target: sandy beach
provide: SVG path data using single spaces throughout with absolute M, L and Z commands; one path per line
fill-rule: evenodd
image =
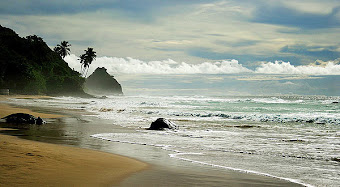
M 78 148 L 62 146 L 25 140 L 10 136 L 0 135 L 0 148 L 1 152 L 0 167 L 0 186 L 111 186 L 117 184 L 128 175 L 146 168 L 147 164 L 128 158 L 112 154 Z
M 0 96 L 0 118 L 12 113 L 23 112 L 44 118 L 49 123 L 41 126 L 32 126 L 16 130 L 0 128 L 4 135 L 0 135 L 0 148 L 1 152 L 0 161 L 0 186 L 179 186 L 262 186 L 302 186 L 285 180 L 232 171 L 171 159 L 166 151 L 141 146 L 97 140 L 89 136 L 93 134 L 109 132 L 126 132 L 126 129 L 112 124 L 110 120 L 103 120 L 89 116 L 82 116 L 86 111 L 67 110 L 60 108 L 49 108 L 29 107 L 20 102 L 10 104 L 6 103 L 7 96 Z M 41 96 L 10 96 L 10 98 L 35 99 Z M 45 96 L 44 99 L 51 99 Z M 19 137 L 8 136 L 13 135 Z
M 8 115 L 15 113 L 27 113 L 37 117 L 46 118 L 57 118 L 64 117 L 63 115 L 55 114 L 51 114 L 36 112 L 33 111 L 25 108 L 15 107 L 9 105 L 5 103 L 2 103 L 1 101 L 5 101 L 8 99 L 13 98 L 28 99 L 47 98 L 51 98 L 47 96 L 39 96 L 21 95 L 13 95 L 9 96 L 5 95 L 0 95 L 0 114 L 0 118 L 2 118 Z
M 148 164 L 136 160 L 121 156 L 97 151 L 72 147 L 50 144 L 27 140 L 23 140 L 16 137 L 5 135 L 0 135 L 0 148 L 1 152 L 0 167 L 0 186 L 110 186 L 119 184 L 122 180 L 131 174 L 142 170 L 148 167 Z M 27 113 L 44 118 L 57 118 L 64 117 L 61 115 L 34 112 L 28 109 L 13 107 L 7 104 L 0 103 L 0 117 L 4 117 L 12 113 L 22 112 Z M 0 96 L 2 101 L 6 100 L 7 96 Z M 27 98 L 27 96 L 15 96 L 15 98 Z M 29 98 L 36 98 L 41 96 L 29 96 Z M 11 130 L 2 128 L 1 130 Z

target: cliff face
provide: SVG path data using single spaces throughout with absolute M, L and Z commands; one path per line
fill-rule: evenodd
M 11 93 L 28 94 L 39 94 L 62 95 L 77 95 L 81 96 L 85 94 L 82 89 L 84 81 L 78 72 L 72 70 L 64 60 L 47 46 L 43 39 L 35 35 L 24 38 L 19 37 L 13 30 L 0 26 L 0 89 L 3 88 L 10 89 Z
M 114 77 L 107 73 L 106 69 L 103 67 L 101 68 L 97 68 L 86 80 L 84 86 L 85 84 L 85 91 L 90 94 L 100 95 L 104 94 L 109 95 L 121 95 L 123 94 L 121 85 L 120 85 Z

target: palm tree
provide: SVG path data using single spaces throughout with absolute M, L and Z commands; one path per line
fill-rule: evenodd
M 88 49 L 83 51 L 85 51 L 85 54 L 80 55 L 81 70 L 83 75 L 85 74 L 84 78 L 85 77 L 86 77 L 88 70 L 89 67 L 93 60 L 95 60 L 96 56 L 96 52 L 92 50 L 94 49 L 89 47 L 88 48 Z M 86 70 L 86 74 L 85 72 Z
M 66 58 L 64 57 L 70 54 L 70 48 L 68 48 L 72 45 L 67 42 L 69 41 L 62 41 L 60 45 L 59 43 L 54 49 L 54 50 L 57 54 L 63 58 Z

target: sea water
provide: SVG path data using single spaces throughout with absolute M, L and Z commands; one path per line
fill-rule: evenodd
M 99 118 L 111 120 L 113 124 L 131 130 L 126 132 L 92 134 L 92 138 L 127 144 L 133 144 L 167 150 L 171 159 L 177 159 L 203 165 L 273 177 L 311 186 L 340 186 L 340 103 L 340 97 L 314 96 L 302 96 L 289 96 L 110 96 L 105 99 L 86 99 L 67 97 L 59 97 L 52 100 L 24 100 L 29 104 L 35 104 L 73 109 L 82 109 L 93 113 Z M 179 126 L 179 130 L 152 131 L 145 129 L 159 117 L 166 118 L 174 122 Z

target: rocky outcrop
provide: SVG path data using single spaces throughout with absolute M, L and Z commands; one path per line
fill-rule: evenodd
M 118 82 L 114 77 L 107 73 L 107 71 L 103 66 L 102 68 L 98 68 L 86 79 L 85 84 L 85 91 L 90 94 L 99 95 L 121 95 L 123 94 L 121 85 Z
M 47 122 L 44 121 L 44 120 L 39 117 L 37 118 L 32 115 L 24 113 L 16 113 L 7 116 L 1 119 L 5 119 L 7 123 L 24 124 L 34 124 L 41 125 Z
M 156 121 L 152 122 L 150 128 L 149 126 L 148 130 L 163 130 L 167 128 L 168 129 L 170 129 L 175 130 L 180 128 L 174 123 L 164 118 L 158 118 Z

